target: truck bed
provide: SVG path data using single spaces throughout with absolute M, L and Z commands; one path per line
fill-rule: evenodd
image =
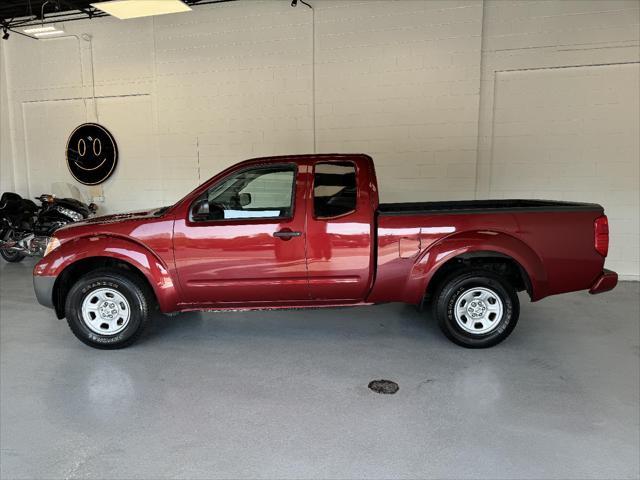
M 388 216 L 426 214 L 486 213 L 532 212 L 547 211 L 582 211 L 603 210 L 603 207 L 597 204 L 548 200 L 504 199 L 475 200 L 455 201 L 396 203 L 381 203 L 378 208 L 379 215 Z
M 397 284 L 406 285 L 400 279 L 411 278 L 414 259 L 433 251 L 432 262 L 451 253 L 443 253 L 442 249 L 450 248 L 456 254 L 467 252 L 466 245 L 473 243 L 481 250 L 503 252 L 510 256 L 525 255 L 515 259 L 523 264 L 536 265 L 527 268 L 537 277 L 532 299 L 537 300 L 553 294 L 588 289 L 602 272 L 604 258 L 594 248 L 594 221 L 603 214 L 603 209 L 599 204 L 542 200 L 499 199 L 485 200 L 382 204 L 378 208 L 378 248 L 376 286 L 374 293 L 381 297 Z M 403 292 L 403 302 L 410 298 Z

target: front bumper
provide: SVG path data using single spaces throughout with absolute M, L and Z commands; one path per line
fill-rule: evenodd
M 54 308 L 53 297 L 53 291 L 54 285 L 56 278 L 55 276 L 40 276 L 34 275 L 33 280 L 34 288 L 37 300 L 42 305 L 49 308 Z
M 596 294 L 601 293 L 612 290 L 617 285 L 618 279 L 618 274 L 610 270 L 604 269 L 603 271 L 593 284 L 589 290 L 589 294 Z

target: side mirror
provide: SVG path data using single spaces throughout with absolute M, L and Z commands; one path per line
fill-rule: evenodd
M 252 197 L 250 193 L 241 193 L 239 194 L 238 195 L 238 202 L 241 207 L 244 207 L 250 204 L 252 200 Z
M 209 205 L 208 201 L 205 197 L 205 199 L 200 199 L 196 201 L 193 205 L 191 209 L 191 221 L 201 221 L 208 220 L 210 216 Z

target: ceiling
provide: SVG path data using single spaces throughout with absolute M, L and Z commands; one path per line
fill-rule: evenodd
M 107 14 L 91 6 L 91 3 L 99 3 L 107 0 L 0 0 L 0 26 L 16 33 L 22 33 L 15 28 L 57 22 L 65 22 L 108 16 Z M 227 2 L 235 0 L 181 0 L 187 4 L 193 6 Z

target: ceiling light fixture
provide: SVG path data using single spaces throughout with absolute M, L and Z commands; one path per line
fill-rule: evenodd
M 2 39 L 7 41 L 10 35 L 6 27 L 3 28 L 3 32 Z
M 51 31 L 46 31 L 40 32 L 33 34 L 37 38 L 50 36 L 64 34 L 64 32 L 65 31 L 56 29 Z
M 111 1 L 92 3 L 92 6 L 117 18 L 122 19 L 127 19 L 185 12 L 193 10 L 180 0 L 111 0 Z
M 54 31 L 56 30 L 56 27 L 51 25 L 47 25 L 49 26 L 34 27 L 26 28 L 22 32 L 29 34 L 34 34 L 43 32 Z
M 37 38 L 46 37 L 64 34 L 64 30 L 60 29 L 53 25 L 43 25 L 36 27 L 29 27 L 24 29 L 23 32 L 28 35 Z

